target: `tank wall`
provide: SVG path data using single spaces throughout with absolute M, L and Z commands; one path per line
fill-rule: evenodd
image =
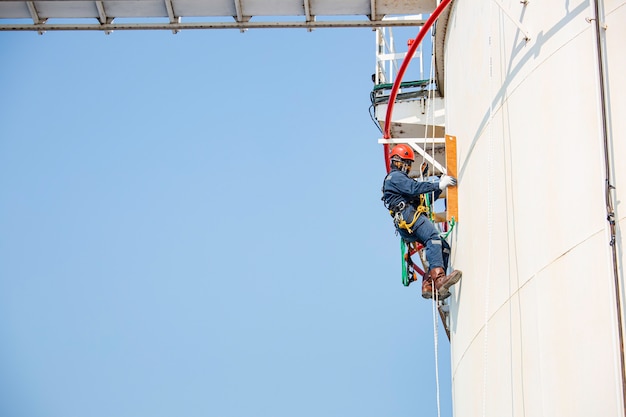
M 463 279 L 455 290 L 451 308 L 453 393 L 455 417 L 481 415 L 484 406 L 488 416 L 617 415 L 622 408 L 613 278 L 604 201 L 604 159 L 601 139 L 595 29 L 586 19 L 594 15 L 589 1 L 529 2 L 526 7 L 517 0 L 501 1 L 506 9 L 517 19 L 532 38 L 526 43 L 518 27 L 493 3 L 455 0 L 448 25 L 445 48 L 446 133 L 457 136 L 459 176 L 459 221 L 454 239 L 453 267 L 463 270 Z M 611 139 L 617 216 L 623 228 L 625 173 L 618 155 L 626 156 L 623 138 L 625 106 L 625 57 L 619 50 L 626 35 L 626 1 L 606 1 L 607 24 L 606 39 L 610 93 Z M 623 260 L 623 236 L 618 228 L 619 261 Z

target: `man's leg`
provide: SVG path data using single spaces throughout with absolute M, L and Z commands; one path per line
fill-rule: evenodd
M 437 230 L 431 221 L 424 215 L 420 215 L 414 226 L 414 234 L 418 241 L 423 242 L 425 249 L 425 254 L 431 270 L 438 267 L 443 269 L 444 265 L 444 262 L 442 250 L 442 241 Z
M 456 270 L 449 275 L 446 275 L 450 247 L 445 241 L 441 239 L 437 230 L 430 220 L 425 216 L 420 216 L 415 225 L 415 234 L 419 241 L 424 241 L 426 257 L 429 263 L 429 276 L 432 281 L 433 286 L 442 298 L 449 296 L 449 288 L 460 280 L 462 273 Z

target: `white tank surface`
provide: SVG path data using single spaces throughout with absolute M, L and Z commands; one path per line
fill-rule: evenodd
M 444 83 L 447 134 L 457 136 L 460 220 L 454 239 L 453 266 L 463 271 L 463 280 L 454 290 L 450 314 L 454 417 L 624 416 L 623 345 L 624 230 L 626 225 L 626 75 L 626 0 L 479 1 L 454 0 L 445 19 L 437 23 L 441 47 L 437 58 Z M 606 217 L 612 213 L 616 221 L 613 229 Z M 607 210 L 607 181 L 612 187 Z M 596 26 L 596 5 L 600 16 Z

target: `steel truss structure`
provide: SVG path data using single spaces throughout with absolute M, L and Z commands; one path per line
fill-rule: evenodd
M 261 28 L 303 28 L 307 29 L 341 27 L 421 26 L 424 21 L 400 20 L 382 20 L 386 16 L 395 16 L 431 12 L 436 5 L 436 0 L 227 0 L 54 0 L 29 1 L 0 0 L 0 30 L 26 31 L 85 30 L 110 32 L 114 30 L 171 30 L 175 33 L 184 29 L 237 29 L 241 30 Z M 347 19 L 338 20 L 340 16 Z

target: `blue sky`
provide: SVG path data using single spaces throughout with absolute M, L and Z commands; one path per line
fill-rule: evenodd
M 97 33 L 86 32 L 0 33 L 0 120 L 0 415 L 14 417 L 133 417 L 184 416 L 245 417 L 372 416 L 395 417 L 437 415 L 432 307 L 415 285 L 405 289 L 401 283 L 399 241 L 379 197 L 385 171 L 380 136 L 368 113 L 374 63 L 374 32 L 368 29 L 321 29 L 317 30 L 185 31 L 175 35 L 168 31 Z M 449 343 L 440 328 L 439 351 L 442 416 L 451 416 Z

